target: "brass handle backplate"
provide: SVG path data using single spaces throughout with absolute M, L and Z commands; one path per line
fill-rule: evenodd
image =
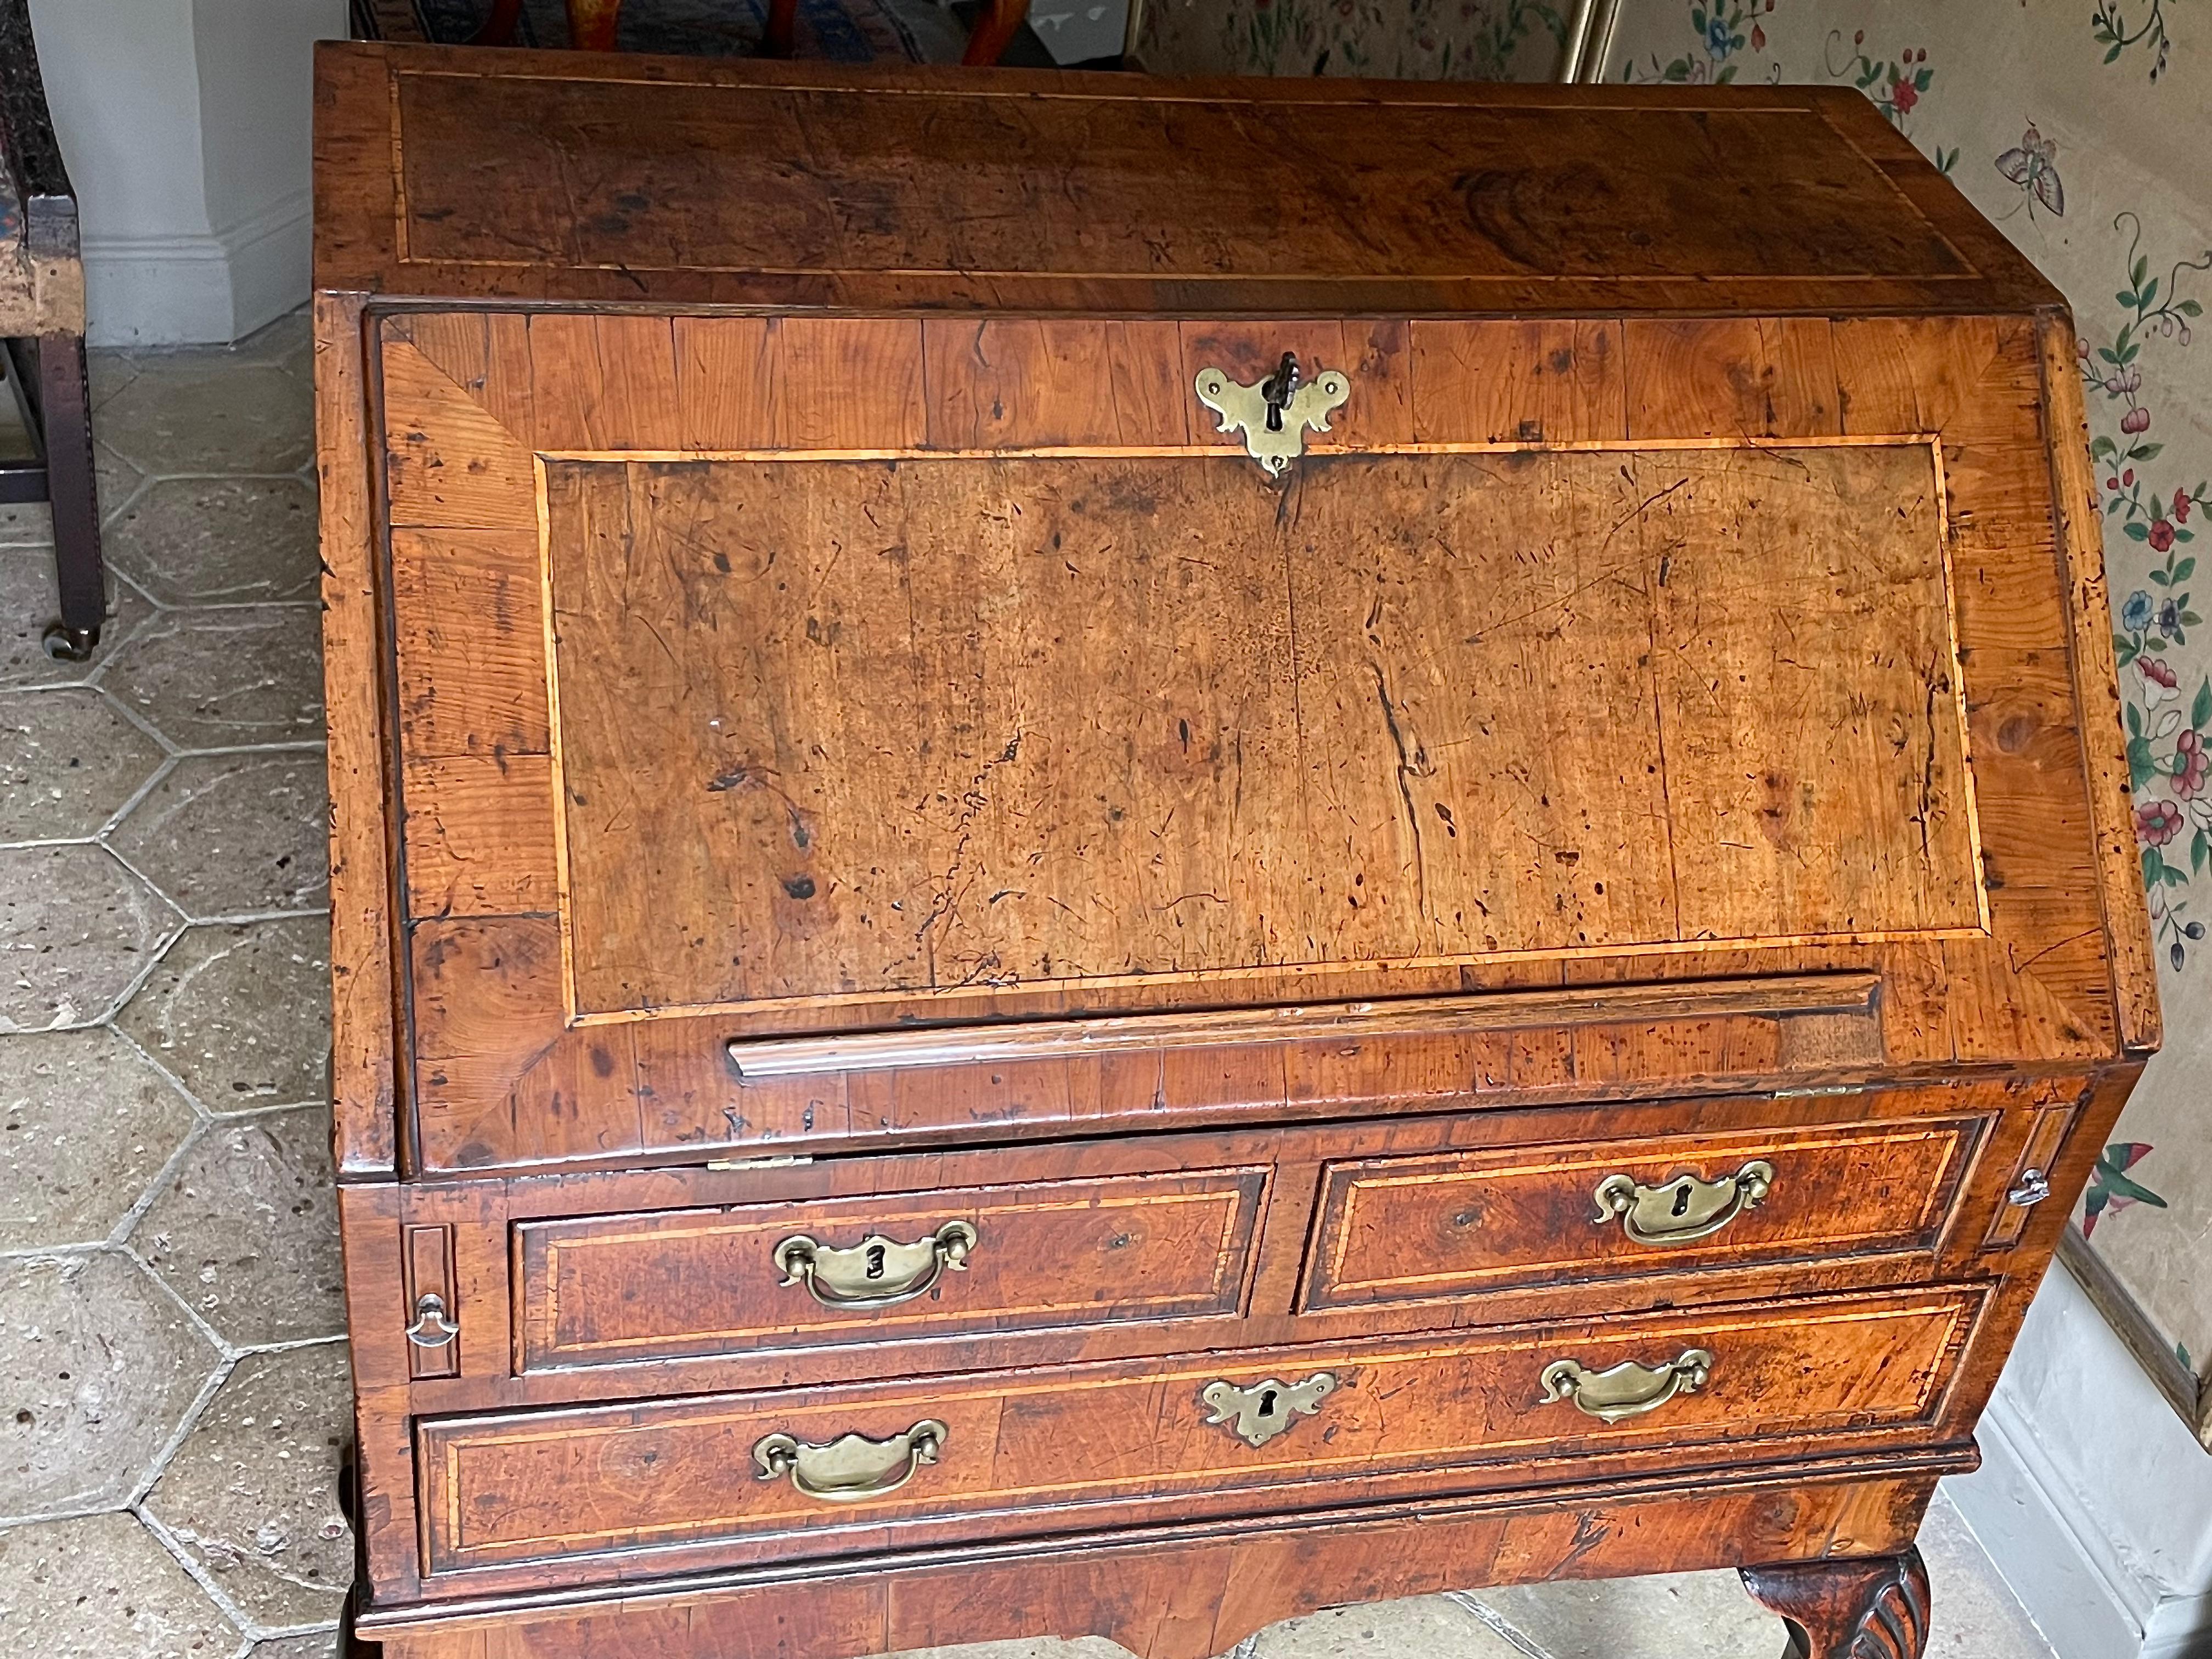
M 1645 1187 L 1624 1173 L 1609 1176 L 1595 1189 L 1595 1223 L 1602 1226 L 1619 1215 L 1626 1236 L 1639 1244 L 1659 1246 L 1684 1243 L 1712 1235 L 1766 1199 L 1777 1178 L 1773 1166 L 1762 1159 L 1746 1164 L 1735 1176 L 1711 1182 L 1692 1173 L 1680 1173 L 1657 1188 Z
M 1196 375 L 1195 388 L 1200 402 L 1218 416 L 1218 429 L 1225 434 L 1243 431 L 1247 451 L 1270 476 L 1279 477 L 1302 453 L 1305 430 L 1329 431 L 1328 415 L 1349 398 L 1352 383 L 1344 373 L 1328 369 L 1305 380 L 1294 354 L 1285 352 L 1274 372 L 1253 386 L 1238 383 L 1219 368 L 1206 368 Z
M 775 1246 L 773 1257 L 786 1285 L 803 1284 L 816 1301 L 827 1307 L 843 1309 L 881 1308 L 914 1299 L 932 1291 L 946 1269 L 963 1271 L 978 1241 L 977 1228 L 965 1220 L 945 1222 L 930 1237 L 903 1243 L 875 1233 L 848 1247 L 826 1246 L 804 1233 L 787 1237 Z
M 804 1442 L 781 1431 L 763 1437 L 752 1449 L 758 1479 L 770 1481 L 787 1477 L 794 1488 L 807 1497 L 827 1502 L 854 1502 L 893 1492 L 908 1482 L 922 1465 L 936 1463 L 950 1432 L 943 1422 L 926 1419 L 902 1432 L 878 1441 L 854 1431 L 825 1443 Z
M 1573 1359 L 1559 1359 L 1546 1366 L 1540 1377 L 1545 1402 L 1569 1400 L 1583 1413 L 1609 1424 L 1655 1410 L 1679 1394 L 1695 1393 L 1705 1385 L 1716 1362 L 1710 1351 L 1691 1348 L 1668 1364 L 1655 1367 L 1628 1360 L 1601 1371 L 1591 1372 Z

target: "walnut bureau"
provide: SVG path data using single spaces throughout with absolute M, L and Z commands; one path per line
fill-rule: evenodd
M 326 46 L 318 64 L 317 322 L 333 821 L 337 1148 L 358 1401 L 356 1640 L 397 1659 L 836 1659 L 988 1638 L 1100 1634 L 1149 1659 L 1199 1659 L 1316 1607 L 1520 1581 L 1733 1565 L 1811 1656 L 1917 1655 L 1927 1600 L 1912 1534 L 1939 1476 L 1974 1465 L 1973 1427 L 2097 1151 L 2158 1033 L 2070 323 L 2058 295 L 1852 92 L 1184 82 Z

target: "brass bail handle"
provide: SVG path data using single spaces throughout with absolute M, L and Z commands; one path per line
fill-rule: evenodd
M 1656 1188 L 1644 1186 L 1625 1173 L 1608 1176 L 1595 1188 L 1594 1222 L 1602 1227 L 1618 1216 L 1628 1238 L 1646 1247 L 1678 1244 L 1716 1234 L 1741 1214 L 1762 1204 L 1773 1188 L 1777 1172 L 1765 1159 L 1745 1164 L 1735 1175 L 1713 1182 L 1686 1171 Z
M 790 1236 L 775 1245 L 773 1258 L 786 1286 L 802 1284 L 817 1303 L 833 1309 L 886 1308 L 929 1293 L 946 1270 L 963 1271 L 979 1239 L 976 1226 L 965 1220 L 943 1223 L 930 1237 L 904 1243 L 875 1233 L 848 1247 L 830 1247 L 805 1234 Z
M 923 1466 L 936 1463 L 950 1434 L 945 1423 L 925 1419 L 905 1431 L 878 1440 L 853 1431 L 828 1443 L 805 1442 L 783 1431 L 763 1437 L 752 1449 L 757 1479 L 767 1481 L 787 1478 L 794 1488 L 806 1497 L 828 1503 L 854 1502 L 892 1493 L 907 1484 Z
M 1568 1400 L 1586 1414 L 1608 1424 L 1656 1410 L 1680 1394 L 1694 1394 L 1705 1384 L 1716 1363 L 1713 1354 L 1703 1349 L 1689 1349 L 1671 1362 L 1654 1367 L 1627 1360 L 1601 1371 L 1590 1371 L 1571 1358 L 1557 1360 L 1546 1366 L 1539 1378 L 1546 1403 Z

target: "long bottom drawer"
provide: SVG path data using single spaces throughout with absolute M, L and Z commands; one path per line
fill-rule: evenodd
M 1362 1499 L 1544 1478 L 1531 1464 L 1562 1457 L 1715 1462 L 1866 1437 L 1924 1437 L 1984 1297 L 1984 1286 L 1962 1286 L 1762 1304 L 1544 1328 L 1391 1336 L 1327 1345 L 424 1422 L 417 1431 L 429 1574 L 560 1560 L 572 1579 L 634 1575 L 642 1551 L 658 1572 L 737 1561 L 1321 1502 L 1329 1485 L 1357 1481 Z

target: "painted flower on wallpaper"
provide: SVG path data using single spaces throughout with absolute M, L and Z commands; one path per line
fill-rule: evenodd
M 1737 60 L 1747 52 L 1755 57 L 1765 52 L 1766 38 L 1761 18 L 1774 10 L 1775 0 L 1692 0 L 1687 18 L 1695 44 L 1692 50 L 1662 64 L 1654 53 L 1647 69 L 1640 69 L 1632 61 L 1623 66 L 1622 79 L 1644 83 L 1725 84 L 1735 81 L 1745 65 Z M 1763 76 L 1769 84 L 1778 82 L 1782 71 L 1779 64 L 1770 66 Z
M 2154 1149 L 2147 1142 L 2116 1142 L 2107 1146 L 2094 1168 L 2085 1199 L 2081 1224 L 2084 1237 L 2092 1236 L 2100 1218 L 2108 1212 L 2114 1213 L 2138 1202 L 2163 1209 L 2168 1206 L 2166 1200 L 2129 1176 L 2128 1171 Z
M 2191 277 L 2212 270 L 2212 249 L 2196 260 L 2177 260 L 2163 280 L 2151 274 L 2138 216 L 2123 212 L 2112 227 L 2128 236 L 2125 286 L 2115 295 L 2121 324 L 2103 345 L 2081 342 L 2079 364 L 2095 431 L 2089 448 L 2101 487 L 2106 526 L 2136 550 L 2114 549 L 2115 566 L 2148 556 L 2155 560 L 2120 605 L 2114 640 L 2127 699 L 2124 717 L 2142 867 L 2156 934 L 2176 972 L 2185 968 L 2207 927 L 2189 914 L 2212 871 L 2212 793 L 2208 793 L 2208 748 L 2212 746 L 2212 680 L 2202 677 L 2185 704 L 2178 653 L 2203 620 L 2191 605 L 2196 519 L 2208 508 L 2208 483 L 2154 482 L 2154 466 L 2165 452 L 2145 396 L 2145 345 L 2154 341 L 2186 349 L 2203 307 L 2179 289 Z
M 1864 52 L 1864 30 L 1854 33 L 1849 56 L 1844 56 L 1840 29 L 1829 33 L 1823 65 L 1831 80 L 1848 80 L 1872 100 L 1899 131 L 1911 137 L 1908 118 L 1933 83 L 1934 73 L 1928 64 L 1925 47 L 1908 48 L 1896 59 L 1881 60 Z M 1929 156 L 1940 171 L 1949 174 L 1960 153 L 1956 146 L 1947 151 L 1939 147 Z
M 2164 15 L 2165 0 L 2149 0 L 2146 9 L 2134 13 L 2140 21 L 2134 30 L 2128 29 L 2118 0 L 2099 0 L 2092 18 L 2096 43 L 2108 46 L 2103 63 L 2110 65 L 2132 47 L 2143 45 L 2153 52 L 2150 80 L 2156 81 L 2166 69 L 2171 45 Z
M 2001 175 L 2021 187 L 2032 221 L 2038 204 L 2055 216 L 2064 216 L 2064 190 L 2056 165 L 2057 144 L 2043 138 L 2032 121 L 2026 128 L 2020 145 L 2002 152 L 1993 163 Z M 2016 207 L 1998 216 L 2008 218 Z

